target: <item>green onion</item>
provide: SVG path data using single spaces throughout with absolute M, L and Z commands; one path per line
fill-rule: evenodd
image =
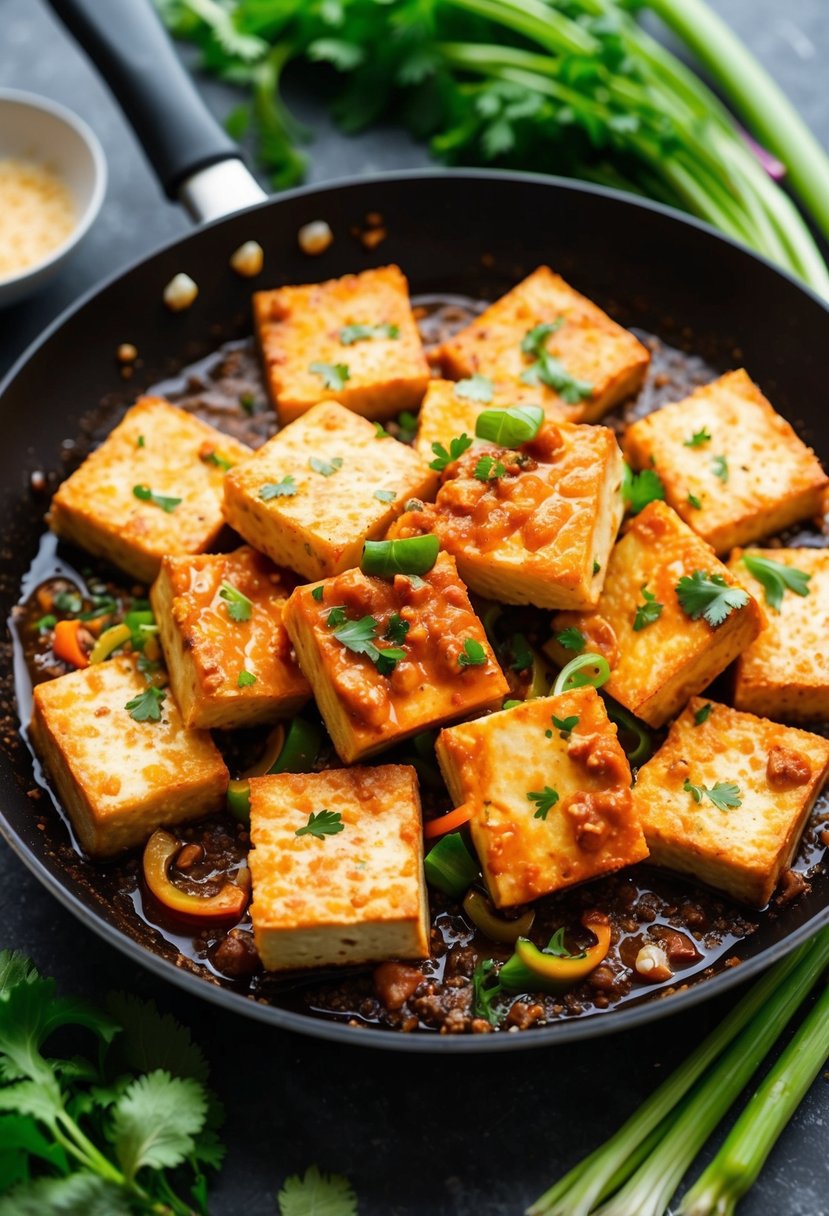
M 544 412 L 541 407 L 529 405 L 513 407 L 501 410 L 485 410 L 476 418 L 475 433 L 477 438 L 495 443 L 502 447 L 513 449 L 536 438 L 544 419 Z
M 588 685 L 598 688 L 602 687 L 610 677 L 610 666 L 604 657 L 592 652 L 587 652 L 578 656 L 565 665 L 560 672 L 554 683 L 552 694 L 557 695 L 570 690 Z
M 411 575 L 423 575 L 433 568 L 439 552 L 439 539 L 435 536 L 432 534 L 404 539 L 365 542 L 361 563 L 361 569 L 365 574 L 383 577 L 391 577 L 396 574 Z
M 632 766 L 640 766 L 648 760 L 652 752 L 653 740 L 645 725 L 632 714 L 610 698 L 606 698 L 605 703 L 609 719 L 617 725 L 620 741 Z M 629 741 L 624 740 L 626 734 Z
M 226 798 L 228 811 L 239 822 L 246 826 L 250 827 L 250 784 L 248 780 L 243 779 L 239 780 L 231 780 L 228 785 Z
M 479 876 L 480 868 L 477 859 L 473 858 L 459 832 L 452 832 L 442 837 L 432 848 L 424 859 L 424 870 L 427 881 L 433 886 L 451 896 L 460 897 Z

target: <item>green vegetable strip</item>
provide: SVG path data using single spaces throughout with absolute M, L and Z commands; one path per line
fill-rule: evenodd
M 714 1211 L 721 1216 L 731 1216 L 738 1202 L 755 1182 L 771 1150 L 829 1056 L 829 984 L 824 984 L 823 990 L 810 1012 L 778 1060 L 751 1098 L 716 1156 L 684 1198 L 679 1210 L 681 1216 L 706 1216 Z
M 766 1019 L 773 997 L 796 973 L 799 978 L 801 964 L 809 967 L 811 984 L 826 964 L 829 953 L 829 930 L 824 930 L 820 936 L 800 947 L 766 973 L 744 996 L 723 1020 L 688 1057 L 654 1092 L 613 1136 L 590 1154 L 550 1188 L 528 1210 L 528 1216 L 588 1216 L 596 1202 L 605 1194 L 609 1182 L 641 1144 L 656 1128 L 665 1128 L 665 1120 L 703 1074 L 758 1013 Z
M 424 870 L 427 881 L 433 886 L 451 896 L 460 897 L 478 877 L 480 872 L 479 863 L 470 853 L 460 833 L 454 832 L 442 837 L 427 854 L 424 860 Z

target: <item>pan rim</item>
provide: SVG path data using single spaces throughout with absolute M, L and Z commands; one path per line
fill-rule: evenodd
M 752 958 L 662 1000 L 655 997 L 629 1007 L 573 1018 L 527 1032 L 446 1037 L 429 1031 L 411 1035 L 365 1026 L 358 1027 L 262 1003 L 230 989 L 222 988 L 184 970 L 135 941 L 61 882 L 13 829 L 0 806 L 0 835 L 37 880 L 67 909 L 106 942 L 159 977 L 222 1008 L 281 1029 L 359 1047 L 377 1047 L 394 1051 L 461 1054 L 537 1048 L 617 1033 L 693 1007 L 736 988 L 765 970 L 829 923 L 829 904 L 809 920 Z M 391 182 L 493 181 L 529 185 L 602 197 L 618 205 L 657 214 L 701 232 L 763 266 L 800 291 L 829 315 L 829 304 L 791 274 L 706 223 L 669 206 L 606 187 L 543 174 L 481 169 L 438 170 L 427 168 L 336 179 L 298 187 L 204 224 L 168 241 L 106 277 L 53 319 L 12 365 L 0 384 L 0 410 L 7 389 L 57 332 L 97 296 L 144 265 L 202 233 L 239 217 L 306 196 L 324 197 L 346 190 L 380 187 Z

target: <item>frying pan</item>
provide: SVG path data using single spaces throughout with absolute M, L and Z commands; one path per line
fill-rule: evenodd
M 829 345 L 829 310 L 823 302 L 765 261 L 692 219 L 666 208 L 603 189 L 548 177 L 479 171 L 399 173 L 292 191 L 268 201 L 240 160 L 238 149 L 209 117 L 150 8 L 137 0 L 53 0 L 53 6 L 107 75 L 169 195 L 184 202 L 201 226 L 102 284 L 61 316 L 20 360 L 1 387 L 0 503 L 4 568 L 0 588 L 0 611 L 8 616 L 42 531 L 43 502 L 29 489 L 32 471 L 56 468 L 62 442 L 78 432 L 82 417 L 99 402 L 126 396 L 113 355 L 124 340 L 137 345 L 143 363 L 129 387 L 130 398 L 230 339 L 250 333 L 250 283 L 229 270 L 228 257 L 244 240 L 255 239 L 264 247 L 267 285 L 322 279 L 393 261 L 402 266 L 416 295 L 440 291 L 493 299 L 540 263 L 549 263 L 614 316 L 700 354 L 721 371 L 743 363 L 779 409 L 826 461 L 829 456 L 829 423 L 825 411 L 825 353 Z M 742 963 L 672 996 L 519 1034 L 468 1036 L 409 1035 L 347 1026 L 255 1002 L 180 969 L 132 937 L 95 888 L 95 868 L 78 859 L 69 866 L 52 830 L 39 831 L 30 798 L 32 759 L 11 725 L 0 761 L 0 832 L 45 888 L 100 936 L 158 975 L 218 1004 L 277 1026 L 340 1041 L 411 1051 L 511 1051 L 613 1032 L 685 1009 L 754 975 L 829 922 L 829 875 L 817 874 L 809 893 L 734 948 Z M 312 261 L 297 248 L 297 229 L 313 219 L 326 219 L 337 237 L 325 255 Z M 181 270 L 193 276 L 200 290 L 194 306 L 173 316 L 162 304 L 163 286 Z M 350 235 L 368 213 L 380 211 L 389 235 L 379 248 L 369 252 Z

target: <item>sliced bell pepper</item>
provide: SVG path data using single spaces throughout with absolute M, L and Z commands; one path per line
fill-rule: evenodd
M 227 791 L 227 807 L 232 816 L 239 822 L 246 826 L 250 827 L 250 782 L 246 779 L 230 780 Z
M 424 825 L 424 836 L 428 839 L 436 838 L 461 827 L 472 818 L 472 807 L 468 805 L 463 805 L 450 812 L 437 818 L 427 821 Z
M 500 969 L 499 978 L 504 986 L 514 991 L 557 990 L 564 986 L 571 985 L 586 977 L 603 961 L 609 950 L 611 938 L 611 928 L 609 919 L 603 912 L 589 911 L 582 916 L 581 923 L 597 937 L 594 945 L 576 956 L 564 957 L 541 950 L 525 937 L 518 938 L 515 955 Z
M 132 639 L 132 632 L 127 624 L 123 623 L 113 626 L 104 631 L 97 639 L 89 657 L 89 664 L 100 663 L 116 650 Z
M 246 868 L 239 871 L 234 882 L 227 881 L 216 895 L 204 897 L 183 891 L 172 882 L 169 876 L 169 865 L 182 847 L 181 843 L 176 837 L 162 829 L 158 829 L 152 834 L 145 847 L 143 858 L 143 873 L 146 884 L 153 896 L 170 912 L 190 919 L 209 920 L 238 920 L 246 908 L 250 895 L 250 874 Z
M 265 775 L 271 771 L 271 767 L 277 760 L 284 746 L 285 738 L 285 730 L 283 724 L 278 724 L 267 736 L 264 749 L 259 759 L 244 772 L 243 777 L 247 778 Z
M 267 774 L 307 772 L 311 770 L 319 752 L 322 742 L 323 733 L 320 725 L 297 716 L 291 721 L 284 739 L 284 743 L 270 767 L 266 770 Z
M 482 892 L 472 888 L 467 893 L 463 901 L 463 908 L 470 920 L 489 938 L 494 941 L 512 943 L 525 936 L 531 929 L 535 919 L 535 911 L 530 909 L 520 917 L 513 920 L 508 920 L 497 915 L 493 910 L 487 898 Z
M 52 648 L 56 657 L 71 664 L 77 668 L 86 668 L 89 664 L 89 658 L 80 645 L 79 634 L 82 624 L 78 619 L 58 621 L 54 628 Z
M 473 857 L 459 833 L 455 832 L 444 836 L 430 849 L 424 860 L 424 872 L 430 885 L 451 896 L 459 896 L 479 877 L 480 869 L 477 859 Z

